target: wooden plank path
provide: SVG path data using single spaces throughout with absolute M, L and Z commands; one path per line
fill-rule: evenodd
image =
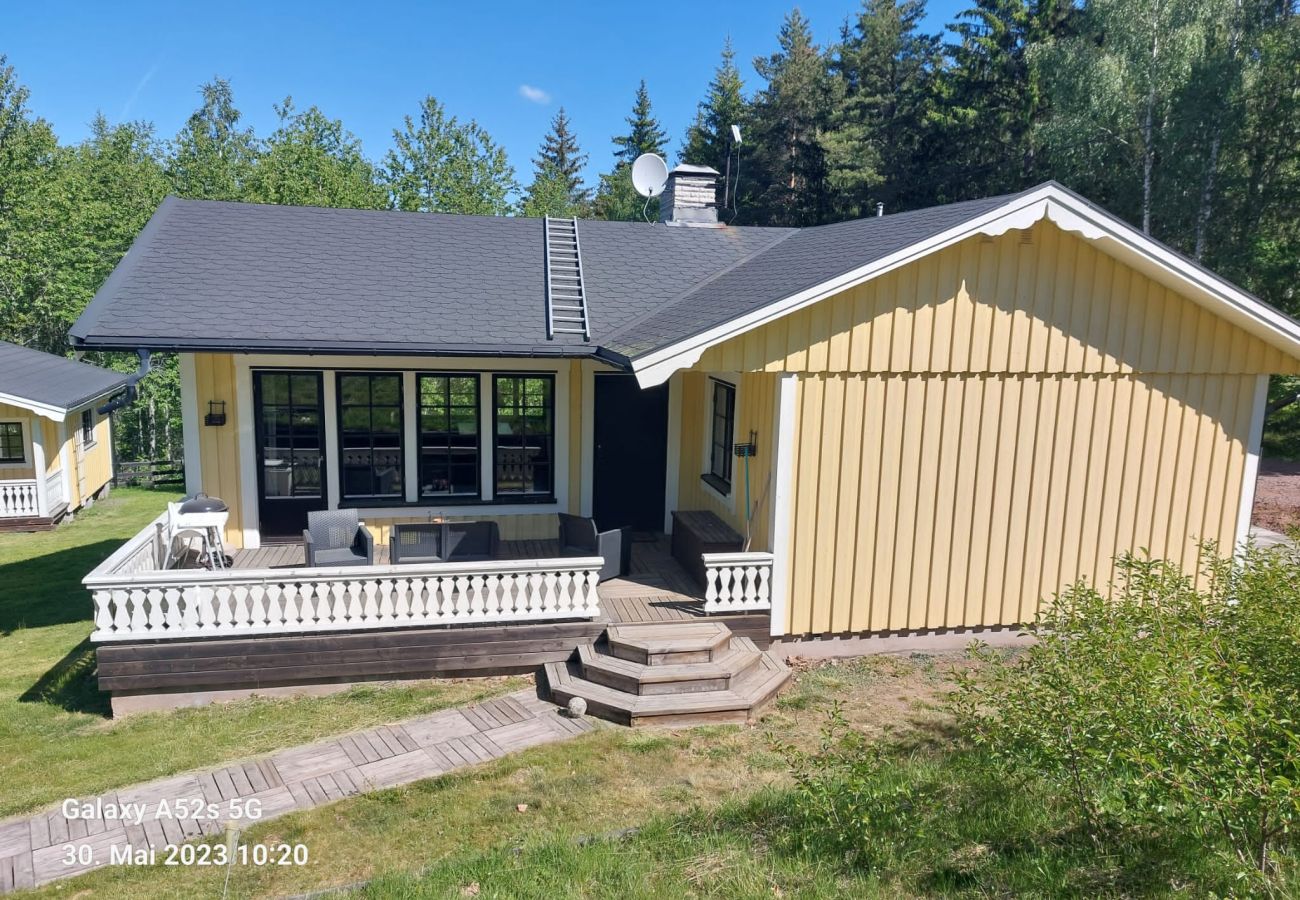
M 139 822 L 124 822 L 110 815 L 97 818 L 65 818 L 62 807 L 35 815 L 0 822 L 0 893 L 37 886 L 109 865 L 114 850 L 160 848 L 223 831 L 233 819 L 232 810 L 254 799 L 262 806 L 258 820 L 239 820 L 239 825 L 251 825 L 294 811 L 327 804 L 360 793 L 402 785 L 493 760 L 511 752 L 576 736 L 597 727 L 595 720 L 567 718 L 530 688 L 494 699 L 330 739 L 200 773 L 175 776 L 77 801 L 109 807 L 142 803 L 145 814 Z M 172 807 L 215 804 L 219 814 L 212 818 L 182 818 L 156 815 L 163 800 Z M 85 861 L 66 864 L 70 845 L 74 850 Z

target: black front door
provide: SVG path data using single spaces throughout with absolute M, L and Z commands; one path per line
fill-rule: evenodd
M 254 396 L 257 437 L 260 530 L 263 537 L 300 537 L 308 511 L 324 509 L 327 505 L 324 481 L 324 432 L 322 376 L 319 372 L 254 371 Z
M 600 530 L 628 526 L 641 531 L 662 531 L 664 526 L 668 392 L 666 385 L 641 390 L 632 374 L 597 374 L 595 378 L 594 409 L 593 513 Z

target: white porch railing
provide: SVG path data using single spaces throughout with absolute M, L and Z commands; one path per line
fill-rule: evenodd
M 63 492 L 63 470 L 58 470 L 45 477 L 45 488 L 48 512 L 52 515 L 64 501 Z
M 771 574 L 774 556 L 767 552 L 739 552 L 735 553 L 706 553 L 701 556 L 705 565 L 706 585 L 704 608 L 705 613 L 753 610 L 766 610 L 771 608 Z
M 37 483 L 35 479 L 12 479 L 10 480 L 0 480 L 0 518 L 22 518 L 40 516 L 37 490 Z
M 195 638 L 583 618 L 600 615 L 596 586 L 602 558 L 594 557 L 409 565 L 212 571 L 183 569 L 160 571 L 162 549 L 156 522 L 127 543 L 82 581 L 94 597 L 94 641 Z

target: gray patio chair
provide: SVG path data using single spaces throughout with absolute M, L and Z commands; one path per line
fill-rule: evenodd
M 632 541 L 632 528 L 623 528 L 599 532 L 594 519 L 559 513 L 559 540 L 561 556 L 601 556 L 605 560 L 599 572 L 599 580 L 604 581 L 624 575 L 629 571 Z
M 358 512 L 354 509 L 316 511 L 308 513 L 308 527 L 303 531 L 304 551 L 307 566 L 341 566 L 374 564 L 374 548 L 373 535 L 360 523 Z

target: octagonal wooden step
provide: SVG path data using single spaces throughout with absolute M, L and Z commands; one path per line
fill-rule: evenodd
M 609 655 L 646 666 L 662 666 L 713 662 L 730 651 L 731 631 L 720 622 L 702 620 L 687 622 L 610 625 L 605 632 Z
M 614 656 L 608 653 L 608 646 L 604 643 L 581 645 L 578 649 L 579 671 L 585 679 L 631 694 L 642 695 L 678 694 L 730 689 L 737 680 L 758 662 L 760 652 L 749 639 L 732 637 L 727 650 L 709 662 L 650 665 Z

